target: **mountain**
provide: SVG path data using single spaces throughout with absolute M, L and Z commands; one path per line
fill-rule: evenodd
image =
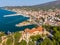
M 55 8 L 60 8 L 60 0 L 56 0 L 56 1 L 49 2 L 47 3 L 41 4 L 30 6 L 8 6 L 6 7 L 15 8 L 25 8 L 28 9 L 26 8 L 31 9 L 35 9 L 39 10 L 40 9 L 44 9 Z
M 37 5 L 32 6 L 32 7 L 36 7 L 45 8 L 52 8 L 57 7 L 55 8 L 60 8 L 60 0 L 56 0 L 56 1 L 46 3 Z

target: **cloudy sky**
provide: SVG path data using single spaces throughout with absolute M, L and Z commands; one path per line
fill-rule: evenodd
M 42 4 L 47 2 L 56 1 L 54 0 L 0 0 L 0 7 L 5 6 L 26 6 L 33 5 Z

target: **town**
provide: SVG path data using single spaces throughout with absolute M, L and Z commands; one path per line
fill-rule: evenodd
M 39 26 L 40 25 L 44 25 L 45 24 L 55 26 L 59 26 L 60 24 L 60 9 L 56 8 L 54 9 L 42 10 L 42 9 L 37 11 L 31 10 L 26 10 L 25 8 L 19 9 L 21 8 L 16 9 L 18 8 L 13 9 L 15 8 L 10 9 L 12 8 L 7 8 L 7 10 L 11 10 L 17 12 L 17 14 L 23 14 L 23 16 L 28 16 L 26 17 L 30 16 L 30 22 L 33 21 L 37 22 Z

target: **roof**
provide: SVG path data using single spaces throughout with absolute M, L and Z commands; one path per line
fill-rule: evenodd
M 30 29 L 28 29 L 28 28 L 24 30 L 24 33 L 32 33 L 36 31 L 41 31 L 39 32 L 43 31 L 43 28 L 41 26 L 36 28 Z

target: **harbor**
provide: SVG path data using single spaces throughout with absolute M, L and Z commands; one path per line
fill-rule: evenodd
M 0 9 L 0 23 L 1 27 L 0 25 L 0 31 L 6 32 L 7 34 L 8 30 L 10 32 L 14 32 L 26 29 L 27 28 L 32 28 L 36 26 L 34 25 L 27 25 L 23 26 L 23 24 L 19 27 L 16 26 L 16 24 L 18 24 L 28 20 L 30 18 L 25 16 L 27 15 L 24 16 L 22 15 L 17 14 L 19 15 L 17 17 L 15 12 L 14 12 L 2 9 Z M 13 14 L 14 14 L 14 15 L 13 16 Z M 28 24 L 29 24 L 29 23 L 28 22 Z
M 32 25 L 30 22 L 26 21 L 23 22 L 15 25 L 18 27 L 30 25 Z

